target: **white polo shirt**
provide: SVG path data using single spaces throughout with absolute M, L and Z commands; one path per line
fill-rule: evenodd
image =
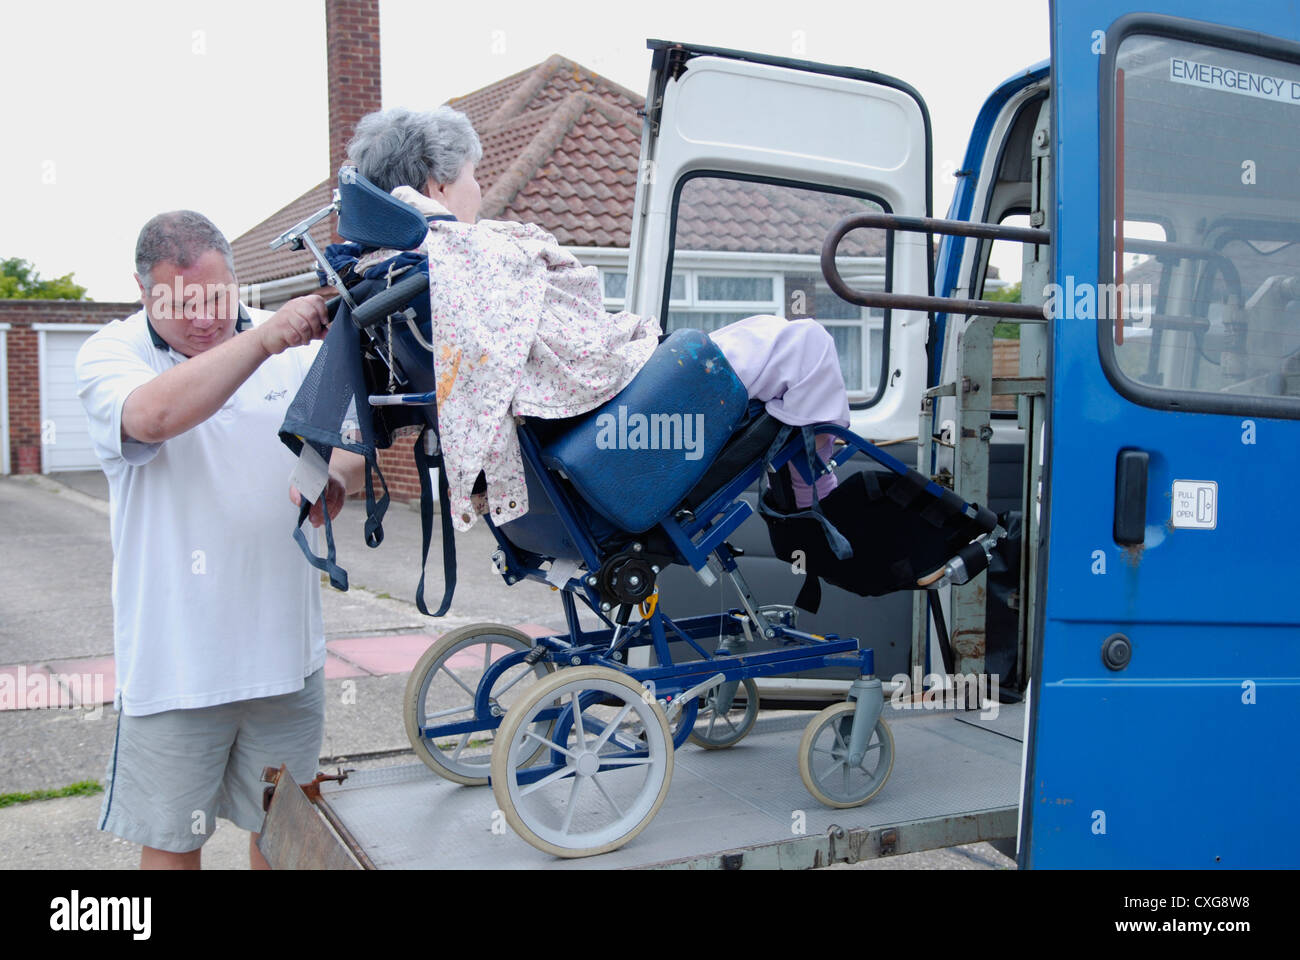
M 123 403 L 133 390 L 186 359 L 163 342 L 141 313 L 113 322 L 86 340 L 76 359 L 77 388 L 110 489 L 117 708 L 132 716 L 180 708 L 193 708 L 296 691 L 326 661 L 318 572 L 307 563 L 291 536 L 298 509 L 289 500 L 289 478 L 296 460 L 279 439 L 278 430 L 320 344 L 289 349 L 264 361 L 217 413 L 191 430 L 157 445 L 121 439 Z M 240 308 L 256 324 L 271 314 Z

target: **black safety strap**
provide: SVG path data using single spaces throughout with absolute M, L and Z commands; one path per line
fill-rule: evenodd
M 450 607 L 456 584 L 457 569 L 454 534 L 450 514 L 449 489 L 440 448 L 433 454 L 426 453 L 425 440 L 429 429 L 426 425 L 415 442 L 414 455 L 421 486 L 421 517 L 422 539 L 421 575 L 416 594 L 416 606 L 422 614 L 428 616 L 443 616 Z M 444 574 L 444 593 L 439 608 L 431 615 L 424 601 L 425 570 L 432 534 L 434 507 L 430 469 L 439 468 L 439 496 L 443 550 Z
M 789 513 L 779 513 L 767 505 L 765 498 L 768 488 L 767 470 L 762 470 L 758 500 L 758 509 L 763 516 L 779 521 L 802 518 L 812 518 L 821 525 L 829 546 L 837 559 L 844 560 L 853 557 L 853 550 L 850 544 L 822 512 L 817 488 L 815 438 L 813 430 L 806 426 L 801 428 L 804 445 L 804 455 L 812 478 L 812 508 Z M 819 575 L 806 570 L 805 579 L 795 602 L 799 608 L 815 614 L 820 606 L 822 590 Z M 795 428 L 784 425 L 778 432 L 764 456 L 763 464 L 770 464 L 772 460 L 784 446 Z
M 822 593 L 820 577 L 814 574 L 805 575 L 805 581 L 795 601 L 797 607 L 815 615 L 818 611 L 822 597 Z
M 811 485 L 812 503 L 810 508 L 789 513 L 779 513 L 765 503 L 765 495 L 768 489 L 767 469 L 763 470 L 760 476 L 760 486 L 758 504 L 760 514 L 778 521 L 801 518 L 812 518 L 821 525 L 829 546 L 837 559 L 843 560 L 853 557 L 853 550 L 850 544 L 823 513 L 816 485 L 815 465 L 816 461 L 815 444 L 815 435 L 809 426 L 800 427 L 804 443 L 804 454 L 814 481 Z M 787 425 L 780 429 L 764 456 L 763 464 L 770 464 L 795 429 Z
M 331 586 L 345 592 L 348 588 L 347 572 L 336 563 L 336 551 L 328 509 L 323 509 L 324 517 L 324 526 L 328 551 L 324 558 L 316 556 L 312 551 L 303 532 L 302 525 L 307 518 L 313 504 L 303 497 L 297 524 L 293 536 L 308 562 L 314 567 L 328 574 Z M 328 481 L 325 491 L 320 496 L 324 498 L 328 488 Z
M 377 458 L 367 457 L 365 475 L 366 518 L 364 527 L 365 541 L 370 548 L 376 548 L 382 543 L 384 536 L 382 521 L 390 502 L 389 490 L 379 468 Z M 383 496 L 375 500 L 372 472 L 383 486 Z

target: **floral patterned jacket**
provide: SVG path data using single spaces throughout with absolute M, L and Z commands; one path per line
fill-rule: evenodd
M 434 220 L 423 248 L 429 259 L 432 329 L 441 445 L 453 526 L 465 532 L 478 520 L 470 491 L 481 469 L 485 474 L 487 507 L 495 524 L 519 518 L 529 510 L 515 417 L 567 418 L 587 412 L 614 396 L 631 381 L 657 347 L 662 328 L 654 317 L 606 313 L 596 267 L 584 267 L 553 238 L 535 225 L 503 221 L 458 222 L 454 220 Z M 441 205 L 408 187 L 398 187 L 392 194 L 428 215 L 446 213 Z

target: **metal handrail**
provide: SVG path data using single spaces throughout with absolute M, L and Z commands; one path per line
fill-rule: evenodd
M 986 300 L 972 300 L 872 291 L 852 290 L 840 275 L 835 260 L 837 247 L 845 235 L 854 229 L 869 228 L 924 233 L 930 236 L 939 234 L 997 240 L 1001 239 L 1043 245 L 1050 244 L 1050 232 L 1046 230 L 933 218 L 905 217 L 882 213 L 867 213 L 847 217 L 839 221 L 828 235 L 821 252 L 821 268 L 829 286 L 841 298 L 859 306 L 985 316 L 1020 322 L 1046 322 L 1041 306 Z

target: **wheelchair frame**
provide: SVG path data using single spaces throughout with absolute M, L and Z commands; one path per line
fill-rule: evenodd
M 609 558 L 643 551 L 637 534 L 616 535 L 620 546 L 602 551 L 568 493 L 543 462 L 541 446 L 527 420 L 517 427 L 521 453 L 577 549 L 587 573 L 558 575 L 573 562 L 552 558 L 549 570 L 532 563 L 485 511 L 484 517 L 499 547 L 493 558 L 507 586 L 527 578 L 560 590 L 567 631 L 526 641 L 509 627 L 485 624 L 453 632 L 435 643 L 409 678 L 405 708 L 408 733 L 420 758 L 442 776 L 467 784 L 491 782 L 498 803 L 517 832 L 534 846 L 565 858 L 614 850 L 636 836 L 653 818 L 666 795 L 672 771 L 672 752 L 689 738 L 706 747 L 729 747 L 744 737 L 756 717 L 758 695 L 753 679 L 829 667 L 854 667 L 859 672 L 846 701 L 824 709 L 810 721 L 800 747 L 799 766 L 805 786 L 820 802 L 833 807 L 855 807 L 873 798 L 884 786 L 893 767 L 893 738 L 883 718 L 883 689 L 874 672 L 874 654 L 856 639 L 798 631 L 793 607 L 761 606 L 749 590 L 727 539 L 755 510 L 740 495 L 767 471 L 792 463 L 806 482 L 834 469 L 836 460 L 823 465 L 804 440 L 813 433 L 828 433 L 897 473 L 908 474 L 908 467 L 843 427 L 823 422 L 788 432 L 692 510 L 680 510 L 657 521 L 677 554 L 709 586 L 724 572 L 738 591 L 742 607 L 674 621 L 658 603 L 658 589 L 641 599 L 642 620 L 628 626 L 633 604 L 621 601 L 614 621 L 612 601 L 602 599 L 600 573 Z M 471 719 L 440 722 L 448 714 L 464 713 L 469 707 L 425 717 L 422 704 L 431 679 L 446 662 L 434 653 L 480 643 L 475 637 L 487 637 L 483 673 L 474 692 Z M 472 734 L 504 728 L 492 745 L 491 778 L 437 762 L 438 737 L 460 737 L 455 760 Z M 529 813 L 520 801 L 532 792 L 571 775 L 573 784 L 559 833 Z M 614 822 L 583 834 L 569 835 L 580 786 L 590 779 L 616 813 Z M 647 775 L 633 805 L 626 814 L 594 776 L 603 769 L 643 765 Z M 719 739 L 695 729 L 702 703 L 717 716 L 729 712 L 743 684 L 747 711 L 741 729 Z M 497 702 L 498 684 L 519 665 L 529 673 L 559 667 L 506 713 Z M 370 395 L 371 406 L 396 405 L 437 408 L 433 393 Z M 578 599 L 608 626 L 584 631 L 578 615 Z M 699 658 L 675 662 L 670 643 L 683 641 Z M 755 630 L 780 648 L 749 653 Z M 519 648 L 489 664 L 487 654 L 504 640 Z M 605 722 L 587 710 L 623 705 L 615 720 Z M 436 408 L 425 410 L 430 442 L 438 440 Z M 966 572 L 957 558 L 942 574 L 958 583 Z M 390 313 L 402 307 L 389 290 L 376 295 Z M 315 217 L 278 239 L 277 243 L 296 242 Z M 620 725 L 631 715 L 642 732 L 632 739 Z M 357 323 L 382 348 L 377 323 Z M 938 499 L 947 491 L 927 479 L 924 492 Z M 818 771 L 814 753 L 830 754 L 832 766 Z M 1001 528 L 978 541 L 987 555 Z M 842 774 L 843 789 L 829 781 L 832 773 Z M 866 781 L 849 786 L 851 770 Z M 354 185 L 361 179 L 354 173 L 340 184 Z M 338 193 L 328 210 L 341 209 Z M 639 650 L 644 665 L 632 665 Z M 970 517 L 977 508 L 961 505 Z

